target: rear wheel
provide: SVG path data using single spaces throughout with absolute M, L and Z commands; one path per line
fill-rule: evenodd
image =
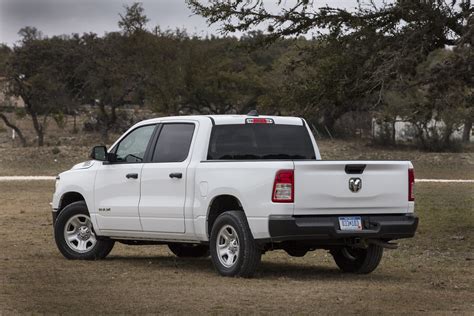
M 363 248 L 343 247 L 332 250 L 331 253 L 337 265 L 342 271 L 346 272 L 362 274 L 367 274 L 371 272 L 376 269 L 380 262 L 382 258 L 383 252 L 383 248 L 377 245 L 371 244 L 367 248 Z
M 179 243 L 170 243 L 172 244 L 168 244 L 169 249 L 178 257 L 187 258 L 208 257 L 209 255 L 209 247 L 204 245 L 189 244 Z
M 261 251 L 255 241 L 248 225 L 244 212 L 240 211 L 229 211 L 220 215 L 213 224 L 210 240 L 210 249 L 212 261 L 218 273 L 224 276 L 229 276 L 252 277 L 257 268 L 261 259 Z
M 54 233 L 57 246 L 63 256 L 69 259 L 74 259 L 93 260 L 105 258 L 110 252 L 114 245 L 114 241 L 109 239 L 102 239 L 95 234 L 85 201 L 75 202 L 65 207 L 60 213 L 54 225 Z
M 287 254 L 293 257 L 304 257 L 307 253 L 309 250 L 309 248 L 300 248 L 289 247 L 284 249 L 287 253 Z

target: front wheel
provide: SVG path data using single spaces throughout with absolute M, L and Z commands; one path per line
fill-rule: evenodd
M 381 246 L 371 244 L 366 248 L 342 247 L 330 251 L 337 265 L 342 271 L 347 272 L 361 274 L 367 274 L 375 270 L 379 264 L 382 258 L 383 253 L 383 249 Z
M 94 232 L 86 204 L 83 200 L 79 202 L 75 202 L 67 206 L 62 210 L 54 224 L 54 233 L 57 246 L 63 256 L 69 259 L 96 260 L 105 258 L 110 252 L 114 245 L 114 241 L 109 239 L 100 239 Z
M 240 211 L 228 211 L 220 215 L 213 224 L 210 240 L 210 249 L 212 261 L 218 273 L 224 276 L 230 276 L 251 277 L 257 269 L 261 259 L 261 251 L 255 241 L 248 225 L 244 212 Z

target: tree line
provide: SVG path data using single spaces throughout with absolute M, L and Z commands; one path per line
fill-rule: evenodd
M 25 104 L 24 111 L 30 118 L 37 135 L 37 144 L 43 146 L 49 120 L 66 115 L 78 115 L 85 104 L 94 109 L 97 119 L 94 127 L 106 142 L 110 131 L 123 128 L 120 123 L 124 107 L 138 105 L 163 115 L 245 113 L 252 109 L 268 114 L 305 116 L 320 136 L 343 137 L 351 136 L 359 125 L 367 125 L 367 119 L 376 118 L 383 128 L 376 138 L 384 144 L 395 145 L 395 123 L 401 119 L 414 125 L 416 143 L 419 147 L 434 150 L 450 149 L 453 145 L 452 133 L 464 126 L 463 140 L 468 141 L 474 115 L 473 105 L 474 77 L 474 19 L 470 1 L 399 1 L 378 7 L 372 2 L 367 3 L 358 2 L 358 7 L 351 11 L 328 7 L 318 8 L 311 1 L 298 0 L 289 8 L 282 5 L 279 12 L 268 12 L 262 0 L 210 1 L 188 0 L 187 5 L 196 13 L 221 26 L 225 35 L 202 37 L 190 35 L 184 30 L 162 30 L 158 27 L 148 28 L 148 19 L 141 4 L 126 6 L 118 21 L 120 31 L 99 36 L 92 33 L 47 37 L 34 27 L 26 27 L 20 30 L 21 41 L 12 48 L 4 45 L 0 47 L 0 76 L 6 78 L 6 94 L 21 97 Z M 15 127 L 4 113 L 13 110 L 8 104 L 2 104 L 0 117 L 9 127 Z M 432 121 L 443 121 L 443 126 L 434 127 Z M 241 37 L 234 37 L 232 32 L 241 32 Z M 361 123 L 357 122 L 358 117 L 367 118 Z

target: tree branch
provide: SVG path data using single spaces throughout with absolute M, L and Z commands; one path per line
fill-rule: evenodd
M 19 128 L 16 125 L 9 121 L 7 117 L 2 113 L 0 113 L 0 117 L 4 122 L 7 126 L 15 131 L 19 138 L 22 146 L 25 147 L 27 146 L 27 143 L 25 138 L 23 134 Z

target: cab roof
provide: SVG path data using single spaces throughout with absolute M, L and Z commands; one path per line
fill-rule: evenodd
M 259 116 L 241 115 L 209 115 L 214 121 L 216 125 L 244 124 L 246 123 L 248 119 L 268 119 L 272 120 L 275 124 L 296 125 L 303 125 L 303 120 L 297 117 L 275 116 L 257 115 Z
M 217 125 L 222 125 L 245 124 L 248 119 L 268 119 L 272 120 L 274 124 L 295 125 L 304 125 L 303 119 L 298 117 L 280 116 L 274 116 L 260 115 L 256 116 L 248 115 L 187 115 L 185 116 L 172 116 L 156 118 L 147 120 L 140 122 L 140 125 L 145 124 L 157 123 L 171 121 L 191 120 L 200 121 L 208 120 Z

